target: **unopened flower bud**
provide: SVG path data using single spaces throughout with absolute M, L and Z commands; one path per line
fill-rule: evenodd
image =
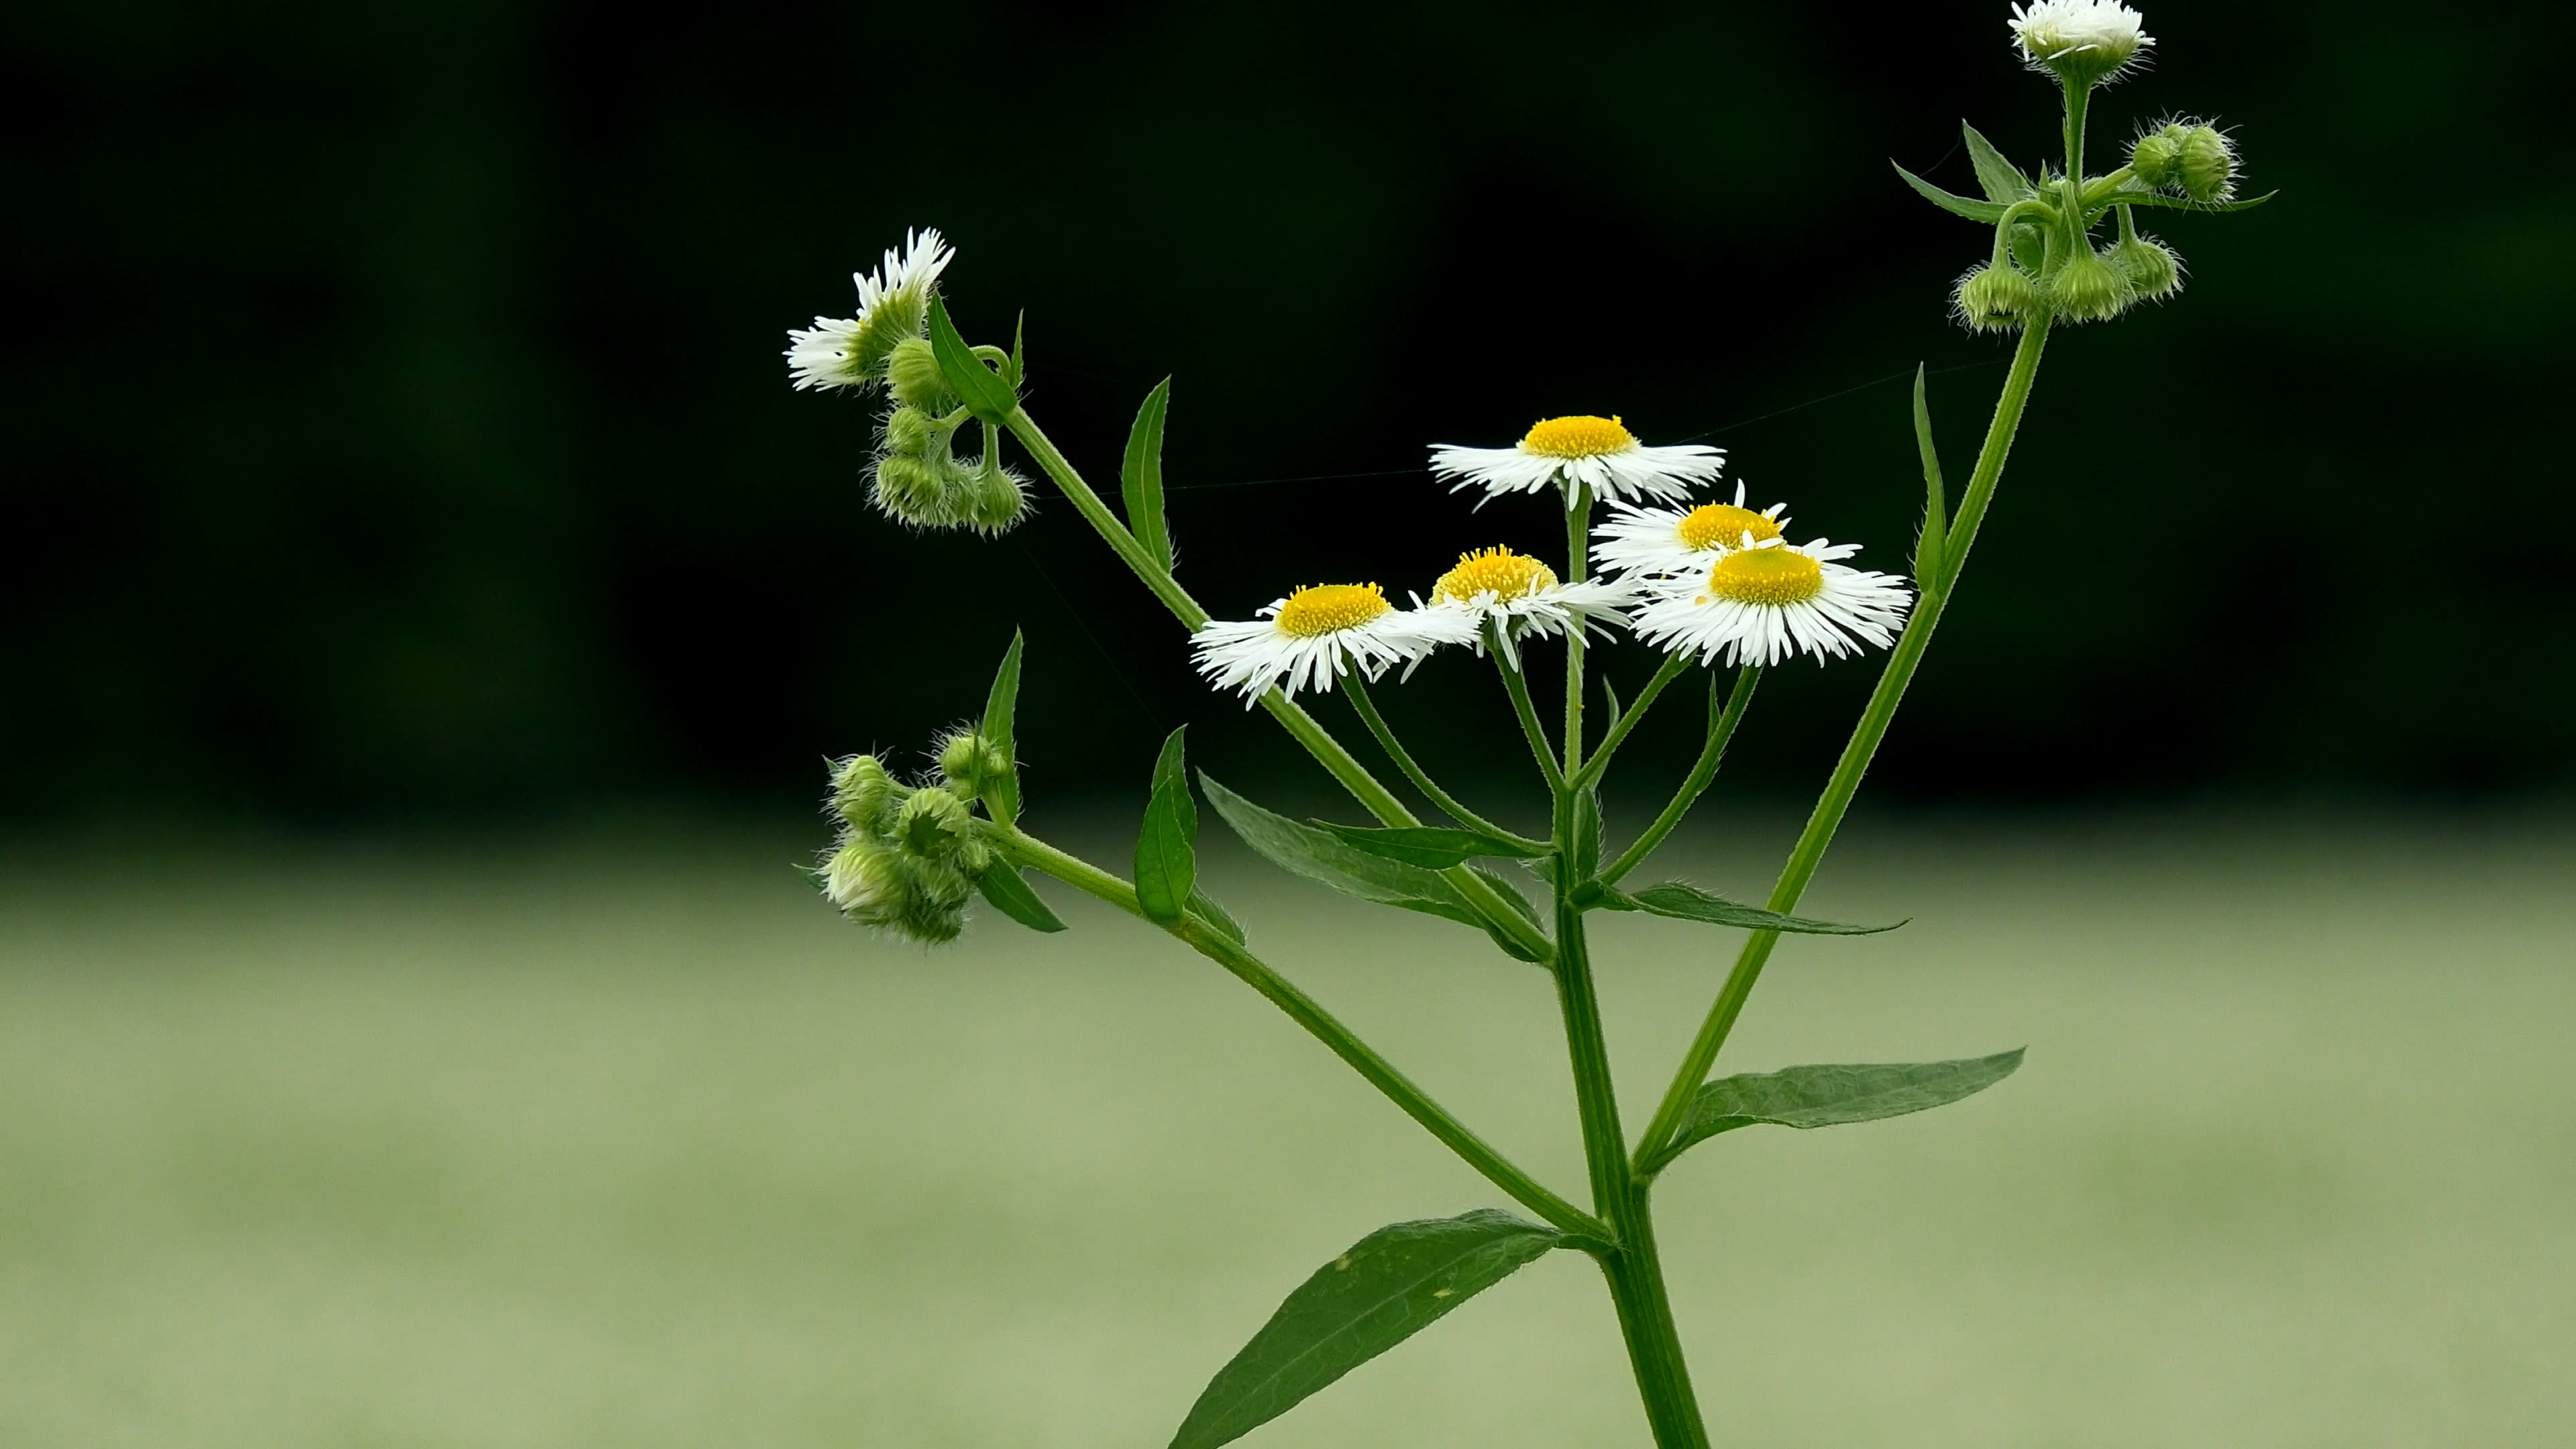
M 2114 0 L 2032 0 L 2016 5 L 2008 24 L 2024 57 L 2033 68 L 2050 71 L 2078 85 L 2087 86 L 2114 79 L 2142 49 L 2154 44 L 2153 38 L 2143 33 L 2140 13 Z
M 2039 290 L 2028 275 L 2009 265 L 1989 265 L 1968 274 L 1960 283 L 1953 298 L 1959 317 L 1972 329 L 1982 331 L 2012 330 L 2021 326 L 2039 309 Z
M 2111 251 L 2109 259 L 2112 265 L 2125 279 L 2136 296 L 2141 299 L 2158 299 L 2178 291 L 2181 280 L 2181 267 L 2175 254 L 2153 238 L 2132 235 L 2122 239 Z
M 2221 132 L 2212 126 L 2202 125 L 2191 129 L 2180 141 L 2177 176 L 2182 189 L 2191 200 L 2206 203 L 2226 201 L 2233 195 L 2237 163 L 2233 146 Z
M 2088 249 L 2071 259 L 2049 280 L 2048 300 L 2059 319 L 2076 322 L 2108 320 L 2122 310 L 2133 298 L 2127 280 L 2099 255 Z
M 940 469 L 935 463 L 899 455 L 890 455 L 877 462 L 874 495 L 877 505 L 889 515 L 920 527 L 938 526 L 947 522 L 946 489 Z
M 944 944 L 956 939 L 963 926 L 963 899 L 952 903 L 943 903 L 916 892 L 908 898 L 898 918 L 885 922 L 904 935 L 928 945 Z
M 968 833 L 971 821 L 965 804 L 949 791 L 925 789 L 910 795 L 897 810 L 894 835 L 899 847 L 926 860 L 949 856 Z
M 890 453 L 917 459 L 928 458 L 939 439 L 938 423 L 930 414 L 914 407 L 904 406 L 896 409 L 887 417 L 885 427 L 887 446 Z
M 2162 188 L 2176 182 L 2181 162 L 2182 141 L 2188 130 L 2179 124 L 2169 124 L 2158 130 L 2140 137 L 2132 147 L 2130 164 L 2137 177 L 2151 187 Z
M 966 483 L 963 494 L 966 521 L 986 533 L 1000 533 L 1016 525 L 1027 511 L 1027 489 L 1010 470 L 999 466 L 987 466 L 977 471 Z
M 870 924 L 884 924 L 900 911 L 908 894 L 899 865 L 891 851 L 873 841 L 862 839 L 849 842 L 833 855 L 823 876 L 826 895 L 844 914 Z
M 916 408 L 936 411 L 948 404 L 949 393 L 931 344 L 926 338 L 912 337 L 897 343 L 892 350 L 888 364 L 890 389 L 898 402 Z
M 950 735 L 942 743 L 939 753 L 939 766 L 944 776 L 961 787 L 969 799 L 1009 774 L 1012 765 L 999 747 L 976 731 L 964 730 Z
M 882 814 L 901 789 L 885 769 L 881 760 L 873 754 L 859 754 L 839 763 L 834 771 L 832 805 L 834 811 L 854 829 L 865 832 L 874 831 Z

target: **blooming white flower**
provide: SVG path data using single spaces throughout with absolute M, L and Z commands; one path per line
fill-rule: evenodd
M 1274 685 L 1293 695 L 1301 691 L 1330 690 L 1345 662 L 1373 681 L 1395 664 L 1412 664 L 1442 644 L 1467 642 L 1475 632 L 1474 618 L 1462 612 L 1421 608 L 1396 610 L 1374 583 L 1363 585 L 1338 584 L 1303 587 L 1263 608 L 1253 621 L 1210 621 L 1200 626 L 1193 640 L 1198 670 L 1218 688 L 1240 690 L 1248 706 Z
M 1510 492 L 1534 492 L 1555 483 L 1571 498 L 1576 486 L 1588 486 L 1598 499 L 1625 499 L 1631 496 L 1676 499 L 1686 496 L 1688 484 L 1715 479 L 1723 470 L 1723 451 L 1706 445 L 1645 446 L 1625 428 L 1622 419 L 1581 415 L 1547 419 L 1535 424 L 1514 448 L 1490 449 L 1434 444 L 1431 461 L 1435 477 L 1457 479 L 1452 491 L 1473 484 L 1483 488 L 1488 498 Z
M 1580 628 L 1588 633 L 1607 624 L 1625 624 L 1624 608 L 1633 601 L 1634 590 L 1622 580 L 1561 581 L 1554 571 L 1538 559 L 1499 547 L 1460 555 L 1459 563 L 1436 581 L 1427 611 L 1466 617 L 1477 652 L 1484 651 L 1483 623 L 1495 621 L 1505 658 L 1518 668 L 1517 645 L 1522 636 L 1552 637 Z
M 791 346 L 785 352 L 797 390 L 825 387 L 865 387 L 882 379 L 886 362 L 898 342 L 925 334 L 932 291 L 954 253 L 935 228 L 907 233 L 905 250 L 887 249 L 877 273 L 853 274 L 858 296 L 858 315 L 844 319 L 817 316 L 813 329 L 790 329 Z
M 1747 534 L 1756 542 L 1780 538 L 1789 519 L 1781 512 L 1786 504 L 1776 503 L 1757 513 L 1745 506 L 1745 487 L 1739 480 L 1731 502 L 1712 502 L 1692 508 L 1612 504 L 1607 517 L 1595 530 L 1590 551 L 1595 565 L 1627 575 L 1648 577 L 1703 573 L 1714 561 L 1715 552 L 1738 546 Z
M 1857 545 L 1833 545 L 1822 539 L 1797 547 L 1775 537 L 1718 552 L 1704 572 L 1651 584 L 1648 600 L 1633 614 L 1632 627 L 1639 637 L 1673 653 L 1696 653 L 1703 664 L 1772 665 L 1804 652 L 1822 659 L 1860 652 L 1863 643 L 1884 647 L 1893 641 L 1912 597 L 1904 582 L 1892 576 L 1850 568 L 1837 561 L 1859 552 Z
M 2086 83 L 2110 79 L 2128 65 L 2141 49 L 2155 44 L 2153 38 L 2143 33 L 2141 13 L 2115 0 L 2035 0 L 2015 6 L 2009 25 L 2026 60 L 2035 68 L 2046 69 Z

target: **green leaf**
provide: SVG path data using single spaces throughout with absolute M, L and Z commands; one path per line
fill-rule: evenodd
M 1375 828 L 1350 826 L 1318 821 L 1321 827 L 1345 843 L 1371 855 L 1435 870 L 1447 869 L 1480 857 L 1522 858 L 1546 854 L 1547 848 L 1491 836 L 1477 830 L 1430 827 Z
M 1161 462 L 1164 429 L 1172 380 L 1167 377 L 1153 389 L 1138 410 L 1126 447 L 1121 474 L 1127 521 L 1135 537 L 1168 572 L 1174 564 L 1174 553 L 1166 521 Z
M 1188 898 L 1189 911 L 1203 918 L 1219 933 L 1238 946 L 1245 944 L 1246 934 L 1243 928 L 1221 904 L 1203 890 L 1194 886 Z
M 990 688 L 979 732 L 1013 767 L 985 789 L 988 810 L 1005 825 L 1016 818 L 1020 804 L 1016 773 L 1015 714 L 1024 640 L 1017 629 Z
M 1977 131 L 1963 120 L 1962 127 L 1963 136 L 1982 190 L 1990 201 L 2007 204 L 2036 195 L 2036 187 L 2029 178 L 2005 158 Z
M 1024 361 L 1025 310 L 1018 314 L 1015 324 L 1007 381 L 1015 394 L 1023 384 L 1025 376 Z
M 2000 222 L 2006 208 L 2003 203 L 1974 200 L 1948 192 L 1916 176 L 1901 166 L 1894 166 L 1898 173 L 1912 188 L 1936 205 L 1953 213 L 1991 226 Z
M 2173 209 L 2196 212 L 2230 212 L 2246 210 L 2263 205 L 2278 195 L 2278 191 L 2243 200 L 2217 203 L 2205 203 L 2154 191 L 2118 191 L 2087 207 L 2088 222 L 2097 220 L 2112 207 L 2124 205 Z
M 1361 899 L 1435 915 L 1482 928 L 1485 922 L 1448 882 L 1432 870 L 1376 856 L 1347 845 L 1331 833 L 1290 820 L 1238 796 L 1202 771 L 1199 780 L 1220 817 L 1255 851 L 1287 871 Z
M 1517 886 L 1504 876 L 1483 867 L 1470 865 L 1469 869 L 1486 881 L 1506 903 L 1542 937 L 1548 933 L 1536 910 Z M 1547 964 L 1548 957 L 1532 949 L 1510 934 L 1488 925 L 1486 931 L 1500 950 L 1515 959 L 1535 964 Z
M 1908 1064 L 1794 1066 L 1775 1073 L 1730 1076 L 1702 1086 L 1673 1141 L 1644 1165 L 1648 1173 L 1659 1171 L 1685 1149 L 1709 1137 L 1744 1126 L 1770 1124 L 1805 1129 L 1869 1121 L 1917 1112 L 1964 1099 L 2004 1079 L 2022 1063 L 2022 1048 L 1981 1058 Z
M 1206 1387 L 1172 1441 L 1170 1449 L 1217 1449 L 1269 1421 L 1562 1243 L 1563 1234 L 1497 1210 L 1486 1209 L 1451 1218 L 1393 1224 L 1370 1234 L 1294 1289 L 1269 1320 Z
M 1905 921 L 1881 926 L 1855 926 L 1792 916 L 1726 900 L 1687 883 L 1673 880 L 1632 893 L 1606 892 L 1612 899 L 1604 903 L 1612 909 L 1636 909 L 1660 916 L 1725 926 L 1798 934 L 1865 935 L 1894 930 Z
M 2046 239 L 2041 227 L 2027 222 L 2016 222 L 2010 229 L 2009 243 L 2014 261 L 2022 270 L 2035 276 L 2044 268 L 2046 257 Z
M 1017 868 L 1004 861 L 996 861 L 977 881 L 978 890 L 986 900 L 1015 921 L 1041 932 L 1059 932 L 1067 928 L 1021 876 Z
M 1178 925 L 1194 890 L 1196 869 L 1194 845 L 1198 821 L 1185 774 L 1184 726 L 1173 731 L 1164 744 L 1153 773 L 1151 794 L 1134 854 L 1135 889 L 1141 907 L 1148 918 L 1163 925 Z
M 974 416 L 987 423 L 1002 424 L 1017 406 L 1017 398 L 1008 381 L 994 373 L 965 343 L 947 313 L 943 298 L 933 295 L 930 317 L 930 341 L 943 378 Z
M 1933 435 L 1926 396 L 1926 378 L 1923 365 L 1919 363 L 1913 391 L 1914 420 L 1926 485 L 1926 508 L 1915 564 L 1915 578 L 1925 592 L 1935 594 L 1945 546 L 1947 521 L 1944 482 Z
M 1602 809 L 1597 781 L 1587 786 L 1575 797 L 1573 816 L 1574 836 L 1570 868 L 1576 881 L 1588 880 L 1597 871 L 1602 827 Z
M 1608 718 L 1614 726 L 1623 716 L 1623 710 L 1617 693 L 1610 679 L 1605 674 L 1601 681 L 1608 708 Z

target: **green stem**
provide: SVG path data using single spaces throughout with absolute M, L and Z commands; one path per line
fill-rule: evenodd
M 1554 757 L 1536 713 L 1523 675 L 1506 654 L 1498 625 L 1490 617 L 1484 624 L 1487 651 L 1494 661 L 1510 697 L 1526 740 L 1551 790 L 1562 789 L 1564 776 Z
M 1562 1231 L 1605 1243 L 1612 1235 L 1606 1224 L 1546 1188 L 1458 1120 L 1307 995 L 1194 912 L 1175 925 L 1162 927 L 1245 982 L 1315 1037 L 1445 1145 L 1511 1197 Z M 995 830 L 992 834 L 1010 860 L 1039 870 L 1142 919 L 1146 919 L 1130 882 L 1018 830 Z
M 1377 710 L 1363 681 L 1356 672 L 1345 672 L 1341 683 L 1354 709 L 1388 755 L 1408 780 L 1441 810 L 1461 825 L 1535 849 L 1544 848 L 1544 843 L 1528 839 L 1499 826 L 1465 806 L 1434 782 L 1397 738 Z
M 1189 631 L 1195 633 L 1210 617 L 1160 562 L 1151 556 L 1022 408 L 1015 408 L 1004 422 L 1088 522 Z M 1388 826 L 1416 826 L 1421 822 L 1309 713 L 1276 688 L 1265 692 L 1259 702 L 1365 808 Z M 1489 924 L 1544 960 L 1553 949 L 1545 935 L 1505 901 L 1495 886 L 1462 865 L 1440 873 Z
M 2025 328 L 1942 560 L 1939 587 L 1920 598 L 1828 783 L 1788 859 L 1766 905 L 1783 914 L 1795 908 L 1832 839 L 1924 653 L 1980 527 L 2030 395 L 2051 323 L 2044 312 Z M 1678 1129 L 1777 942 L 1777 933 L 1764 931 L 1751 934 L 1638 1146 L 1636 1162 L 1649 1162 Z
M 1586 640 L 1579 621 L 1566 632 L 1567 650 L 1563 740 L 1565 777 L 1574 777 L 1584 759 L 1584 734 L 1583 725 Z M 1578 583 L 1588 579 L 1588 523 L 1593 501 L 1588 485 L 1575 486 L 1566 515 L 1568 566 L 1566 580 Z
M 1638 864 L 1678 825 L 1716 776 L 1728 745 L 1743 716 L 1761 676 L 1761 667 L 1748 665 L 1739 670 L 1733 689 L 1721 710 L 1716 697 L 1716 675 L 1710 681 L 1710 725 L 1702 753 L 1672 799 L 1645 831 L 1599 875 L 1603 884 L 1614 884 Z
M 1688 655 L 1677 653 L 1667 656 L 1662 666 L 1614 724 L 1590 758 L 1575 776 L 1577 785 L 1589 784 L 1603 777 L 1612 756 L 1660 693 L 1688 667 Z

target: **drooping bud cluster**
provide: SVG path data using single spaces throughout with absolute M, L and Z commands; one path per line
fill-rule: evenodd
M 2233 200 L 2238 166 L 2235 148 L 2223 131 L 2209 124 L 2185 120 L 2170 122 L 2141 136 L 2133 145 L 2130 165 L 2137 178 L 2150 186 L 2206 205 Z
M 833 848 L 817 877 L 828 898 L 851 919 L 933 945 L 953 940 L 962 928 L 964 909 L 980 877 L 995 864 L 990 847 L 976 835 L 973 803 L 982 788 L 1011 769 L 1003 753 L 971 730 L 947 735 L 939 750 L 942 780 L 910 787 L 899 782 L 876 754 L 860 754 L 834 763 L 830 808 L 842 824 Z

